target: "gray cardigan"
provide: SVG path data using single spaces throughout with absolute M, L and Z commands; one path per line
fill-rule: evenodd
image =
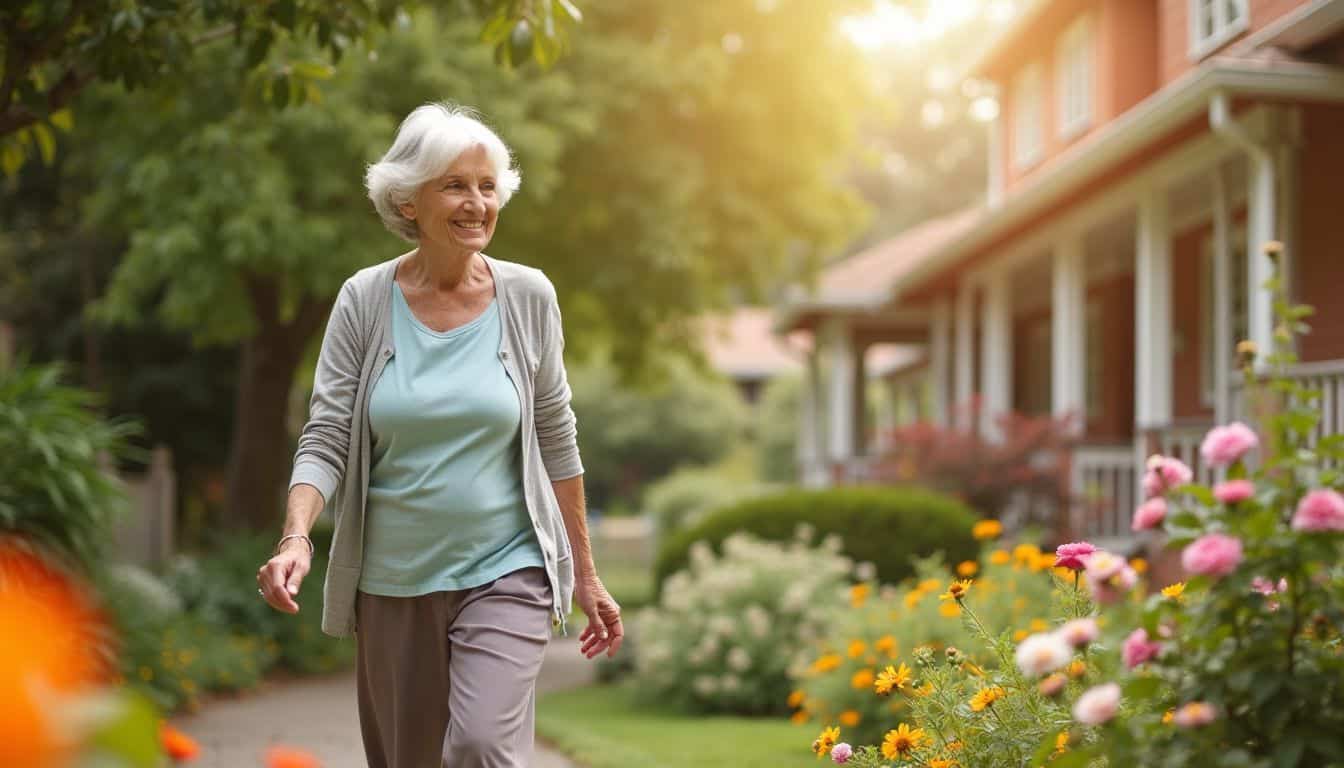
M 289 488 L 303 482 L 317 487 L 334 517 L 335 526 L 325 582 L 322 628 L 326 634 L 343 638 L 357 631 L 354 608 L 363 555 L 364 522 L 370 470 L 371 441 L 367 410 L 371 391 L 386 362 L 395 355 L 390 325 L 390 297 L 398 258 L 358 271 L 345 282 L 336 298 L 320 349 L 308 419 L 299 440 Z M 555 289 L 546 276 L 533 268 L 484 256 L 493 274 L 503 330 L 499 356 L 520 398 L 523 491 L 532 524 L 541 547 L 553 595 L 554 625 L 567 634 L 565 623 L 574 587 L 574 571 L 566 528 L 551 482 L 582 475 L 569 389 L 563 362 L 563 332 Z

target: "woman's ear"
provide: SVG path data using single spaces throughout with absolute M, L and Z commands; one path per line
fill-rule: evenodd
M 415 205 L 411 202 L 407 202 L 405 203 L 399 204 L 398 209 L 405 218 L 409 220 L 414 220 L 416 217 Z

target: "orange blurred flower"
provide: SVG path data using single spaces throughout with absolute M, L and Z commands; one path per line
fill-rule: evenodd
M 113 679 L 111 654 L 99 653 L 107 647 L 107 626 L 87 590 L 71 575 L 43 557 L 21 540 L 0 537 L 0 765 L 62 765 L 75 754 L 81 734 L 76 723 L 59 719 L 57 705 L 64 699 L 93 692 Z
M 196 741 L 183 732 L 165 722 L 160 724 L 159 737 L 160 743 L 165 753 L 176 762 L 186 762 L 196 759 L 200 753 L 200 746 Z
M 317 757 L 305 751 L 289 747 L 276 745 L 268 749 L 265 755 L 266 768 L 321 768 L 321 763 Z

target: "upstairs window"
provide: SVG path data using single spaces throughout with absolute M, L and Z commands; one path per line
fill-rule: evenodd
M 1033 64 L 1022 71 L 1014 81 L 1012 102 L 1013 116 L 1012 120 L 1013 132 L 1012 146 L 1014 163 L 1020 169 L 1028 167 L 1040 160 L 1043 150 L 1043 86 L 1040 64 Z
M 1056 52 L 1058 105 L 1057 112 L 1059 117 L 1058 134 L 1063 139 L 1067 139 L 1087 129 L 1091 122 L 1093 103 L 1093 50 L 1090 21 L 1085 17 L 1077 20 L 1060 37 Z
M 1248 0 L 1190 0 L 1190 56 L 1194 59 L 1201 58 L 1215 50 L 1246 29 L 1249 23 Z

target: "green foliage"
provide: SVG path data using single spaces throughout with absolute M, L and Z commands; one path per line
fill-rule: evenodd
M 779 376 L 770 380 L 764 388 L 756 408 L 754 438 L 757 445 L 759 474 L 766 482 L 794 482 L 797 478 L 797 458 L 798 414 L 801 408 L 802 381 L 800 376 Z
M 622 383 L 619 372 L 612 366 L 598 362 L 570 369 L 572 404 L 579 427 L 579 446 L 585 468 L 585 490 L 593 507 L 602 508 L 621 499 L 634 500 L 643 486 L 658 480 L 680 466 L 712 463 L 724 456 L 739 439 L 746 415 L 742 404 L 729 382 L 702 374 L 679 360 L 666 360 L 666 378 L 643 386 Z
M 762 495 L 773 490 L 770 486 L 748 482 L 733 476 L 716 467 L 682 467 L 647 487 L 643 495 L 643 510 L 654 522 L 657 540 L 662 540 L 687 526 L 695 524 L 709 512 L 747 498 Z
M 939 599 L 953 577 L 937 557 L 919 561 L 916 578 L 897 586 L 863 582 L 852 587 L 849 599 L 826 625 L 826 631 L 789 669 L 796 690 L 794 719 L 826 726 L 840 724 L 848 742 L 855 744 L 879 742 L 896 721 L 911 717 L 908 695 L 929 680 L 916 674 L 906 692 L 885 697 L 874 694 L 875 676 L 889 665 L 917 666 L 916 650 L 922 646 L 942 655 L 947 647 L 958 648 L 963 658 L 984 669 L 998 668 L 1001 659 L 978 646 L 978 637 L 955 602 Z M 1017 638 L 1048 628 L 1054 582 L 1034 547 L 1027 547 L 1014 557 L 1002 549 L 993 555 L 987 550 L 976 565 L 977 577 L 963 604 L 974 613 L 991 637 L 1007 632 Z
M 0 8 L 0 50 L 5 53 L 5 72 L 0 88 L 0 171 L 9 176 L 31 155 L 50 163 L 56 148 L 55 130 L 70 131 L 69 103 L 83 90 L 95 82 L 117 83 L 129 89 L 181 84 L 182 62 L 206 48 L 226 48 L 238 54 L 228 71 L 245 77 L 251 93 L 280 109 L 321 97 L 316 84 L 331 76 L 331 64 L 362 42 L 371 42 L 402 13 L 421 5 L 377 0 L 279 0 L 259 3 L 242 0 L 152 0 L 79 2 L 75 0 L 22 0 Z M 462 4 L 501 64 L 511 67 L 533 59 L 545 67 L 553 65 L 566 46 L 569 27 L 582 16 L 571 0 L 520 3 L 503 0 L 470 0 Z M 310 49 L 302 54 L 277 57 L 272 52 L 298 39 Z
M 725 712 L 756 715 L 783 712 L 788 685 L 787 667 L 799 650 L 822 630 L 829 605 L 842 593 L 851 571 L 851 561 L 839 554 L 840 540 L 831 535 L 820 548 L 811 548 L 805 532 L 790 544 L 763 541 L 742 532 L 725 539 L 721 558 L 702 542 L 692 547 L 690 568 L 669 577 L 659 603 L 636 616 L 636 673 L 641 689 L 651 700 L 692 712 Z
M 976 518 L 971 511 L 959 502 L 936 492 L 910 487 L 850 487 L 815 491 L 796 490 L 748 500 L 711 514 L 699 524 L 672 537 L 661 546 L 655 568 L 655 578 L 660 587 L 671 574 L 687 566 L 691 545 L 700 540 L 716 548 L 728 535 L 741 530 L 772 541 L 789 540 L 800 523 L 813 527 L 819 535 L 837 534 L 843 542 L 843 552 L 856 561 L 874 563 L 879 581 L 894 584 L 913 574 L 913 558 L 942 551 L 950 562 L 973 557 L 978 548 L 969 531 Z
M 135 431 L 131 424 L 101 420 L 95 409 L 99 402 L 92 393 L 60 383 L 61 367 L 20 365 L 0 371 L 0 531 L 25 537 L 88 568 L 100 560 L 112 522 L 126 503 L 119 485 L 102 461 L 126 456 L 125 439 Z

